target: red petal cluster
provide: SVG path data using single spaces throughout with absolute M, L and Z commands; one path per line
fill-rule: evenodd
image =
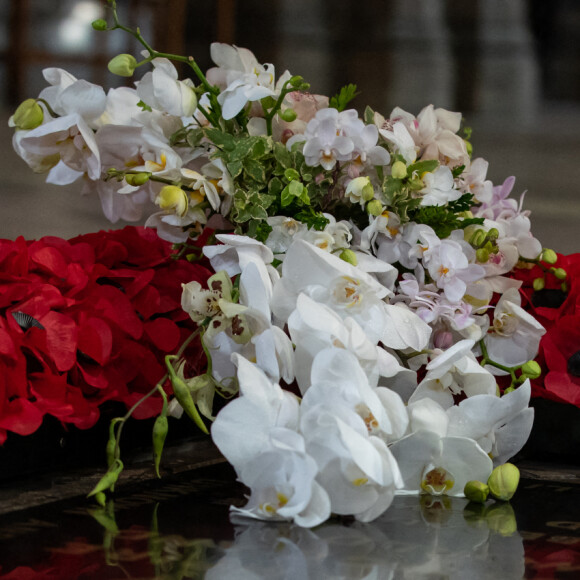
M 211 274 L 207 267 L 174 257 L 170 244 L 158 238 L 154 231 L 136 227 L 127 227 L 121 230 L 82 235 L 68 241 L 57 237 L 46 237 L 37 241 L 15 240 L 0 240 L 0 443 L 5 442 L 8 430 L 24 436 L 33 433 L 41 424 L 45 414 L 53 415 L 61 421 L 85 429 L 93 426 L 99 417 L 99 406 L 107 400 L 120 401 L 130 407 L 164 376 L 163 357 L 175 351 L 196 327 L 181 307 L 181 284 L 196 280 L 203 284 Z M 161 409 L 161 397 L 151 397 L 133 414 L 137 419 L 156 415 Z
M 569 360 L 576 353 L 580 353 L 580 253 L 567 256 L 559 255 L 555 267 L 562 268 L 567 272 L 566 284 L 567 288 L 566 293 L 560 290 L 563 281 L 548 273 L 545 278 L 546 289 L 538 293 L 533 290 L 532 284 L 534 279 L 545 276 L 539 266 L 529 269 L 515 270 L 514 275 L 523 282 L 522 290 L 523 298 L 522 303 L 530 312 L 547 330 L 541 341 L 537 361 L 542 367 L 543 372 L 540 378 L 532 381 L 532 396 L 540 397 L 571 404 L 580 407 L 580 377 L 569 372 Z M 555 295 L 557 303 L 545 305 L 541 298 L 551 292 Z

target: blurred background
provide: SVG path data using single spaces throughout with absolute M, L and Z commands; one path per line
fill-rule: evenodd
M 278 76 L 286 69 L 310 81 L 312 92 L 333 95 L 346 83 L 356 83 L 362 94 L 352 103 L 361 113 L 367 104 L 387 116 L 396 105 L 416 115 L 427 104 L 462 112 L 473 132 L 474 155 L 489 160 L 488 178 L 498 185 L 509 175 L 516 175 L 515 195 L 527 191 L 524 206 L 532 211 L 533 231 L 544 245 L 565 253 L 580 251 L 580 162 L 580 2 L 573 0 L 364 0 L 118 0 L 119 13 L 126 25 L 137 26 L 158 50 L 194 56 L 203 70 L 210 68 L 209 43 L 217 40 L 252 49 L 259 61 L 275 63 Z M 80 184 L 61 187 L 44 184 L 44 176 L 33 174 L 12 150 L 8 116 L 23 99 L 36 96 L 45 85 L 41 69 L 56 66 L 107 88 L 126 82 L 107 73 L 106 62 L 120 52 L 136 53 L 141 49 L 122 31 L 101 33 L 91 30 L 90 21 L 107 15 L 105 0 L 5 0 L 0 5 L 0 237 L 72 236 L 81 233 L 124 226 L 121 222 L 112 226 L 101 214 L 98 200 L 80 196 Z

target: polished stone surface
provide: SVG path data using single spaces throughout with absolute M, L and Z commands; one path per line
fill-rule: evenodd
M 228 464 L 214 457 L 195 469 L 169 474 L 160 483 L 145 475 L 118 488 L 114 501 L 102 509 L 81 496 L 47 500 L 40 505 L 4 512 L 0 519 L 0 580 L 39 578 L 46 579 L 194 578 L 221 579 L 262 578 L 322 579 L 327 578 L 362 579 L 462 579 L 577 578 L 580 573 L 580 469 L 566 468 L 529 463 L 520 465 L 523 478 L 517 493 L 510 503 L 488 501 L 483 507 L 458 498 L 398 496 L 388 511 L 372 523 L 362 524 L 350 519 L 334 519 L 310 531 L 284 523 L 269 523 L 229 517 L 229 505 L 244 505 L 243 490 Z M 67 484 L 54 478 L 55 487 L 67 488 Z

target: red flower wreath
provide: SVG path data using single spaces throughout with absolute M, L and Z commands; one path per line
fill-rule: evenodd
M 176 350 L 194 329 L 193 324 L 180 305 L 181 284 L 194 280 L 204 283 L 211 274 L 205 266 L 174 258 L 170 244 L 158 238 L 154 231 L 127 226 L 121 230 L 83 235 L 67 241 L 57 237 L 45 237 L 38 241 L 0 240 L 0 443 L 4 443 L 8 431 L 27 436 L 38 429 L 46 413 L 82 429 L 92 427 L 100 416 L 99 406 L 107 400 L 120 401 L 130 407 L 164 376 L 163 356 Z M 145 418 L 159 414 L 162 402 L 160 397 L 151 397 L 134 412 L 135 418 Z

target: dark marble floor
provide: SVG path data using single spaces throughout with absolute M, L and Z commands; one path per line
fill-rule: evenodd
M 229 505 L 242 505 L 244 490 L 235 480 L 233 471 L 204 440 L 173 446 L 164 463 L 165 475 L 161 481 L 154 479 L 151 466 L 139 457 L 126 472 L 113 500 L 102 508 L 83 497 L 99 475 L 92 470 L 67 470 L 27 478 L 24 486 L 13 480 L 0 485 L 0 580 L 162 578 L 263 579 L 461 579 L 578 578 L 580 574 L 580 469 L 528 461 L 519 464 L 523 476 L 519 490 L 510 503 L 488 501 L 485 506 L 470 504 L 461 498 L 398 496 L 388 511 L 372 523 L 363 524 L 347 519 L 334 519 L 310 531 L 284 523 L 269 523 L 230 518 Z

